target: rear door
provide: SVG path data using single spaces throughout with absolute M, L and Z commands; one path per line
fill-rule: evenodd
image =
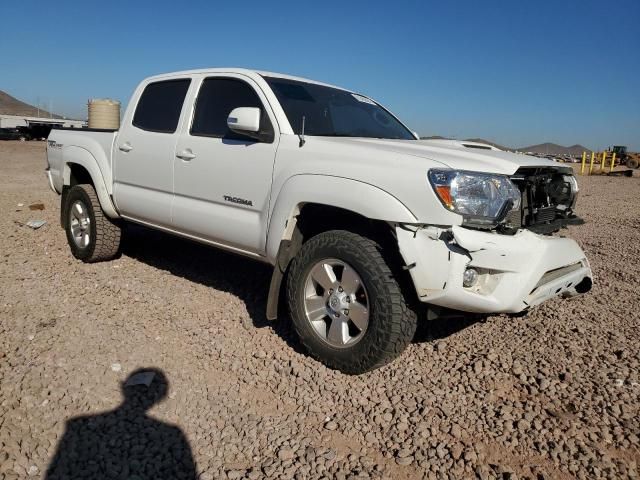
M 170 214 L 173 195 L 173 165 L 176 144 L 179 134 L 178 128 L 188 90 L 191 82 L 191 78 L 174 78 L 148 83 L 140 94 L 133 97 L 139 99 L 135 109 L 128 111 L 118 135 L 114 151 L 114 200 L 119 211 L 125 217 L 166 227 L 170 226 Z
M 238 74 L 218 74 L 203 78 L 197 92 L 191 122 L 186 122 L 183 133 L 178 140 L 174 162 L 174 202 L 172 215 L 174 229 L 234 248 L 260 254 L 264 252 L 273 169 L 279 135 L 275 118 L 259 86 L 249 78 Z M 256 107 L 261 109 L 260 130 L 263 139 L 259 140 L 235 134 L 227 128 L 227 116 L 236 107 Z

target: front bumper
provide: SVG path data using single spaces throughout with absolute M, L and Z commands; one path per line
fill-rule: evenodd
M 419 298 L 423 302 L 462 311 L 482 313 L 517 313 L 557 296 L 570 297 L 590 290 L 592 279 L 592 273 L 585 255 L 576 242 L 570 239 L 537 235 L 527 230 L 522 230 L 512 236 L 474 230 L 456 226 L 446 229 L 435 227 L 422 228 L 398 226 L 396 230 L 400 251 L 409 270 Z M 474 287 L 463 287 L 463 272 L 470 267 L 476 269 L 480 276 Z

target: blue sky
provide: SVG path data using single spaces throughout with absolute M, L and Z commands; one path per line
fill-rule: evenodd
M 3 2 L 0 13 L 4 17 L 0 34 L 0 88 L 29 103 L 52 104 L 55 112 L 84 118 L 88 97 L 112 97 L 126 103 L 135 85 L 145 76 L 175 70 L 213 66 L 240 66 L 293 74 L 321 80 L 366 93 L 381 102 L 422 135 L 437 134 L 459 138 L 481 137 L 514 147 L 549 141 L 567 145 L 578 143 L 596 149 L 620 143 L 640 151 L 640 0 L 586 1 L 375 1 L 262 2 L 90 1 L 59 1 Z

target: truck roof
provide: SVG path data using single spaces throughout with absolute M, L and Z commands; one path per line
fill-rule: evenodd
M 225 73 L 229 73 L 242 74 L 251 77 L 274 77 L 297 81 L 320 85 L 347 91 L 351 91 L 349 90 L 338 86 L 301 77 L 285 74 L 244 68 L 232 67 L 215 67 L 211 68 L 208 68 L 169 72 L 148 77 L 146 80 L 151 81 L 192 74 Z

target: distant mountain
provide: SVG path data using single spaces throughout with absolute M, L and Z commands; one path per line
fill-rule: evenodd
M 588 148 L 578 144 L 573 146 L 567 147 L 552 143 L 542 143 L 544 144 L 533 145 L 516 149 L 521 152 L 529 152 L 552 155 L 566 155 L 579 156 L 584 152 L 589 150 Z
M 0 114 L 9 115 L 14 115 L 35 117 L 39 116 L 41 117 L 61 119 L 65 117 L 59 116 L 61 115 L 52 114 L 42 109 L 38 109 L 38 108 L 21 101 L 1 90 L 0 91 Z

